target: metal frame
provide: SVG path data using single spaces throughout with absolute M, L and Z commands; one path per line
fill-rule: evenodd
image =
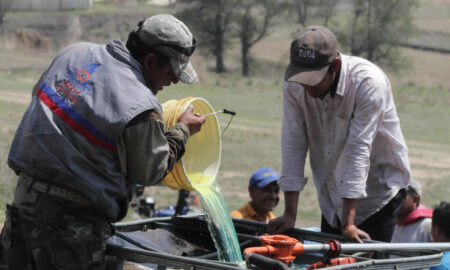
M 357 263 L 327 267 L 331 270 L 340 269 L 401 269 L 428 268 L 435 265 L 439 265 L 443 255 L 442 250 L 449 250 L 450 243 L 439 246 L 433 245 L 428 248 L 426 244 L 415 248 L 408 244 L 394 244 L 367 240 L 363 245 L 348 241 L 341 236 L 302 229 L 294 228 L 287 234 L 303 242 L 307 240 L 318 244 L 305 244 L 305 253 L 298 256 L 292 265 L 301 265 L 303 260 L 309 261 L 314 260 L 319 261 L 324 258 L 318 253 L 325 252 L 327 239 L 336 239 L 342 243 L 342 256 L 351 256 L 357 259 Z M 142 250 L 108 245 L 107 254 L 138 263 L 148 262 L 155 265 L 158 270 L 168 267 L 174 267 L 184 269 L 228 269 L 232 270 L 245 269 L 245 265 L 240 265 L 218 261 L 216 252 L 192 258 L 173 255 L 142 246 Z M 116 235 L 123 238 L 127 237 L 120 232 L 143 231 L 157 229 L 174 229 L 174 223 L 183 223 L 183 229 L 200 233 L 208 233 L 203 215 L 189 216 L 153 218 L 113 224 L 113 228 L 117 231 Z M 255 235 L 262 235 L 266 232 L 267 223 L 238 219 L 233 220 L 242 251 L 245 247 L 258 245 L 260 239 Z M 370 251 L 380 252 L 385 254 L 400 249 L 409 250 L 393 254 L 401 254 L 406 257 L 386 259 L 372 259 L 361 256 Z M 250 269 L 264 269 L 251 264 Z M 287 266 L 286 269 L 294 269 Z

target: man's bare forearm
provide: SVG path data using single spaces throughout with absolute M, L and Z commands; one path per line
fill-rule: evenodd
M 295 191 L 286 191 L 288 192 L 284 192 L 285 200 L 285 210 L 284 214 L 286 214 L 292 216 L 296 216 L 299 197 L 299 192 Z
M 356 210 L 358 203 L 359 199 L 355 199 L 343 198 L 343 203 L 342 222 L 341 227 L 344 228 L 349 225 L 354 225 L 354 222 L 356 214 Z

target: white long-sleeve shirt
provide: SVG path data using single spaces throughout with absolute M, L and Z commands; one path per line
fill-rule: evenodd
M 355 223 L 359 224 L 382 208 L 397 194 L 398 190 L 406 186 L 410 178 L 410 169 L 406 144 L 400 128 L 400 123 L 397 114 L 389 81 L 385 74 L 375 65 L 361 58 L 341 54 L 341 69 L 335 96 L 328 94 L 322 99 L 309 96 L 299 82 L 283 82 L 284 97 L 283 102 L 284 107 L 281 139 L 282 157 L 282 175 L 278 183 L 282 191 L 301 191 L 307 182 L 304 172 L 305 160 L 309 149 L 311 166 L 319 203 L 323 215 L 331 226 L 338 227 L 337 218 L 341 219 L 343 202 L 343 198 L 360 199 L 356 212 Z
M 432 239 L 431 234 L 432 218 L 424 218 L 412 224 L 403 226 L 398 224 L 395 226 L 393 234 L 391 240 L 392 243 L 414 243 L 425 242 L 423 243 L 431 242 Z

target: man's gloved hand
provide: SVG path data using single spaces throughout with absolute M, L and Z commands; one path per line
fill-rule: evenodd
M 194 109 L 192 105 L 189 105 L 187 109 L 182 113 L 178 119 L 178 122 L 185 124 L 189 130 L 191 136 L 201 130 L 201 127 L 206 120 L 206 118 L 200 114 L 197 113 L 193 114 L 193 109 Z

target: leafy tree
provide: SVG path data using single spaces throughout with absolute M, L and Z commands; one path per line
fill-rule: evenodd
M 335 11 L 335 9 L 338 4 L 339 0 L 320 0 L 315 3 L 317 3 L 316 10 L 316 14 L 318 18 L 323 19 L 323 26 L 328 26 L 328 24 L 331 18 Z
M 288 0 L 288 11 L 291 12 L 293 11 L 297 17 L 297 21 L 301 26 L 306 27 L 312 19 L 318 19 L 323 20 L 323 25 L 327 26 L 334 12 L 339 0 Z
M 239 13 L 237 21 L 237 29 L 241 44 L 242 70 L 242 76 L 249 76 L 249 53 L 252 46 L 266 36 L 269 27 L 275 16 L 281 12 L 284 5 L 276 0 L 241 0 L 237 6 Z
M 217 73 L 226 72 L 224 60 L 225 47 L 231 37 L 227 31 L 229 29 L 231 21 L 235 8 L 234 4 L 235 0 L 179 0 L 175 3 L 178 5 L 183 5 L 183 10 L 176 15 L 188 24 L 198 39 L 200 45 L 204 48 L 206 48 L 208 53 L 212 53 L 216 59 L 216 65 L 215 70 Z
M 12 0 L 0 0 L 0 27 L 2 27 L 4 22 L 4 17 L 9 10 L 10 10 L 10 5 L 11 7 Z
M 415 32 L 415 28 L 412 22 L 413 19 L 412 14 L 413 8 L 417 7 L 418 3 L 416 0 L 354 0 L 354 4 L 353 15 L 350 24 L 348 34 L 343 34 L 344 39 L 340 41 L 349 47 L 351 54 L 361 56 L 371 61 L 387 65 L 393 68 L 399 67 L 403 59 L 399 51 L 399 45 Z
M 292 9 L 296 12 L 297 16 L 297 22 L 303 26 L 307 26 L 307 20 L 309 17 L 309 11 L 308 13 L 309 8 L 313 3 L 313 1 L 309 0 L 292 0 L 291 5 L 292 5 Z
M 1 32 L 0 33 L 1 35 L 0 40 L 3 36 L 3 45 L 6 45 L 5 32 L 4 25 L 4 18 L 6 14 L 10 9 L 12 1 L 13 0 L 0 0 L 0 28 Z

